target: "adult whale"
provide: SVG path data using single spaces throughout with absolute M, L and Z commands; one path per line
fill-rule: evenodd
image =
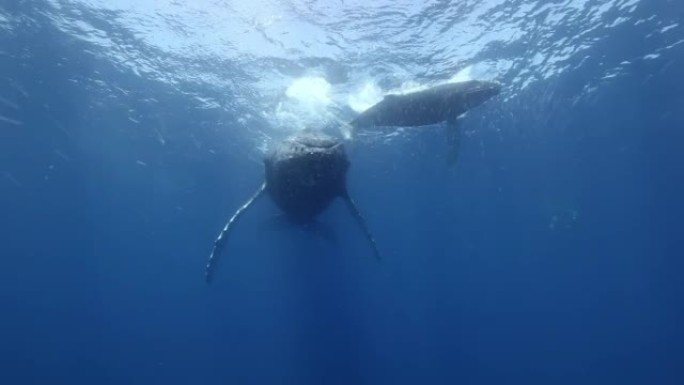
M 216 240 L 208 262 L 206 266 L 205 277 L 208 283 L 212 280 L 217 260 L 235 223 L 254 202 L 266 192 L 280 209 L 294 222 L 300 224 L 310 223 L 337 198 L 341 198 L 360 227 L 369 243 L 376 257 L 380 259 L 380 253 L 362 215 L 348 192 L 346 184 L 346 173 L 350 165 L 342 141 L 333 137 L 316 131 L 305 131 L 287 139 L 278 145 L 265 160 L 265 180 L 261 186 L 247 202 L 237 210 L 224 227 Z
M 350 164 L 341 140 L 319 132 L 307 130 L 284 140 L 264 159 L 265 179 L 259 188 L 234 214 L 225 225 L 214 243 L 205 271 L 205 281 L 211 282 L 221 253 L 236 222 L 266 192 L 281 210 L 295 223 L 304 224 L 311 222 L 337 198 L 341 198 L 363 232 L 376 257 L 381 258 L 376 242 L 359 210 L 347 190 L 346 175 Z M 382 101 L 360 115 L 350 123 L 355 129 L 376 126 L 419 126 L 435 124 L 445 121 L 454 122 L 459 115 L 480 104 L 498 93 L 500 89 L 499 84 L 477 81 L 440 85 L 426 90 L 403 95 L 388 95 Z

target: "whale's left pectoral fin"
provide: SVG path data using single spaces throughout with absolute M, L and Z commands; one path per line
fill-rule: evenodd
M 216 268 L 217 261 L 220 254 L 225 245 L 227 238 L 235 223 L 250 206 L 261 196 L 262 196 L 266 188 L 266 183 L 264 182 L 261 186 L 244 205 L 238 209 L 226 224 L 215 241 L 213 248 L 206 266 L 205 275 L 205 279 L 207 283 L 210 283 L 213 277 L 214 272 Z
M 381 256 L 375 240 L 370 231 L 367 225 L 365 220 L 361 214 L 358 208 L 353 200 L 346 191 L 342 195 L 342 197 L 345 202 L 347 207 L 364 234 L 372 249 L 376 259 L 380 260 Z
M 460 150 L 462 137 L 462 130 L 459 122 L 457 118 L 449 118 L 446 123 L 446 132 L 448 153 L 447 154 L 447 162 L 448 166 L 453 167 L 457 162 L 460 154 Z

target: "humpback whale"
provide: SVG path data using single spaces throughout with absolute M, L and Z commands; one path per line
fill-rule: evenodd
M 348 193 L 346 183 L 346 174 L 350 164 L 342 142 L 334 137 L 316 131 L 305 131 L 281 142 L 264 161 L 265 171 L 265 180 L 261 186 L 245 204 L 237 210 L 224 227 L 216 240 L 206 267 L 205 276 L 207 283 L 211 281 L 218 257 L 234 224 L 239 218 L 258 198 L 267 193 L 288 218 L 299 224 L 310 223 L 337 198 L 341 198 L 363 232 L 375 255 L 379 260 L 380 254 L 375 241 L 367 225 L 356 204 Z
M 276 204 L 294 223 L 303 224 L 310 223 L 335 200 L 339 198 L 343 201 L 367 240 L 376 258 L 380 259 L 380 253 L 375 240 L 357 206 L 347 190 L 346 176 L 350 163 L 341 140 L 321 132 L 306 130 L 281 142 L 264 160 L 265 180 L 257 190 L 233 215 L 222 229 L 214 243 L 205 271 L 205 281 L 211 282 L 216 268 L 217 262 L 229 236 L 239 218 L 261 197 L 267 193 Z M 380 102 L 362 113 L 349 123 L 355 129 L 376 126 L 397 126 L 401 127 L 430 125 L 446 121 L 451 133 L 449 137 L 449 145 L 457 149 L 460 138 L 455 122 L 457 117 L 468 110 L 477 106 L 500 92 L 500 85 L 480 80 L 440 85 L 426 90 L 402 95 L 388 95 Z
M 471 109 L 483 103 L 500 92 L 501 86 L 497 83 L 482 81 L 473 80 L 463 82 L 442 84 L 425 90 L 404 94 L 390 94 L 385 96 L 383 100 L 362 113 L 351 122 L 352 127 L 359 128 L 377 126 L 387 126 L 404 127 L 430 125 L 454 119 Z
M 447 83 L 424 90 L 405 94 L 390 94 L 385 96 L 383 100 L 362 113 L 349 123 L 354 131 L 360 128 L 379 126 L 408 127 L 431 125 L 447 121 L 447 140 L 449 148 L 448 163 L 452 165 L 457 161 L 461 137 L 461 132 L 458 126 L 457 118 L 469 110 L 483 103 L 500 92 L 501 87 L 498 83 L 474 80 L 455 83 Z

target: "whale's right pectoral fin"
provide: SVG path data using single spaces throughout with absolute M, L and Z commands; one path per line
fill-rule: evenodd
M 230 231 L 235 223 L 250 206 L 261 196 L 262 196 L 266 188 L 266 183 L 264 182 L 261 186 L 244 205 L 238 209 L 226 224 L 215 241 L 213 248 L 206 266 L 205 275 L 205 279 L 207 283 L 211 283 L 216 266 L 217 260 L 225 244 Z
M 377 246 L 376 242 L 371 233 L 367 225 L 365 220 L 358 209 L 355 203 L 346 191 L 342 195 L 342 196 L 350 212 L 359 226 L 362 230 L 372 249 L 375 256 L 378 260 L 381 259 L 381 255 Z

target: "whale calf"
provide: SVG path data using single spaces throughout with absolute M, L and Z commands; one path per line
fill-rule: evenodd
M 474 80 L 462 82 L 441 84 L 425 90 L 404 94 L 390 94 L 385 96 L 383 100 L 363 112 L 349 123 L 352 127 L 359 128 L 378 126 L 387 126 L 404 127 L 430 125 L 454 119 L 471 109 L 480 105 L 494 96 L 500 93 L 501 87 L 498 83 Z
M 447 83 L 423 90 L 404 94 L 390 94 L 385 96 L 383 100 L 362 113 L 350 122 L 352 133 L 361 128 L 380 126 L 407 127 L 432 125 L 446 122 L 446 134 L 448 149 L 447 161 L 449 165 L 455 164 L 458 158 L 462 134 L 458 124 L 458 117 L 500 93 L 501 87 L 498 83 L 478 80 L 472 80 L 456 83 Z

